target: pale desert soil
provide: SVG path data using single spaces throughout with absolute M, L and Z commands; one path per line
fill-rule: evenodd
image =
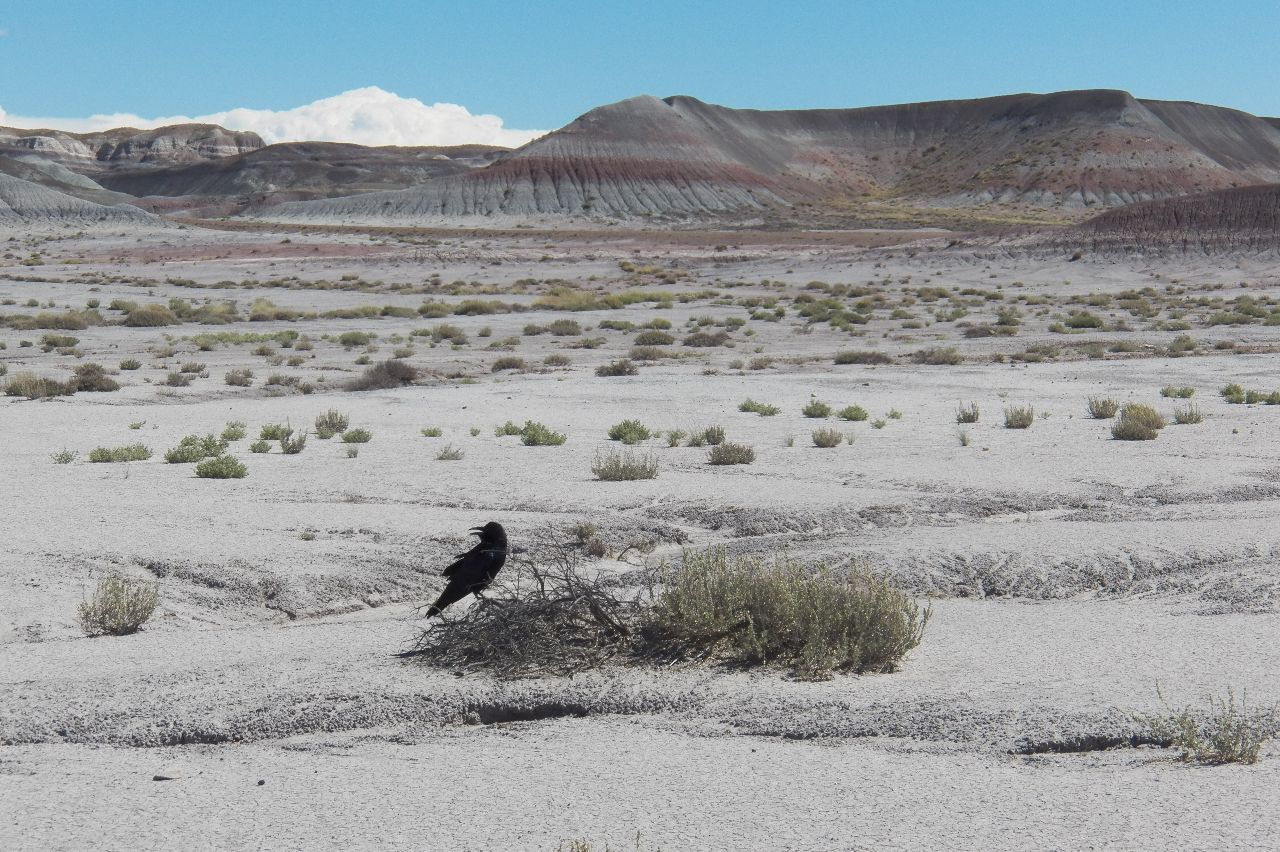
M 1159 710 L 1156 683 L 1178 707 L 1234 685 L 1259 706 L 1280 699 L 1276 552 L 1280 552 L 1279 407 L 1227 405 L 1215 392 L 1228 381 L 1275 391 L 1275 325 L 1193 327 L 1199 341 L 1235 340 L 1237 349 L 1147 358 L 1173 331 L 1051 335 L 1031 316 L 1016 338 L 966 340 L 940 323 L 914 333 L 877 319 L 860 339 L 820 326 L 750 321 L 757 335 L 610 380 L 592 369 L 626 353 L 631 335 L 605 331 L 601 349 L 565 349 L 568 338 L 522 336 L 513 353 L 485 348 L 535 322 L 672 319 L 747 315 L 706 301 L 610 311 L 136 328 L 105 326 L 74 332 L 84 361 L 143 360 L 121 391 L 44 401 L 0 400 L 6 545 L 0 555 L 0 847 L 18 848 L 273 848 L 355 847 L 552 849 L 568 838 L 645 849 L 1268 848 L 1276 833 L 1276 745 L 1254 767 L 1186 767 L 1165 749 L 1121 747 L 1142 730 L 1131 714 Z M 651 560 L 678 560 L 681 546 L 718 546 L 845 564 L 853 557 L 891 574 L 935 609 L 925 640 L 897 673 L 800 683 L 780 671 L 618 668 L 568 679 L 500 682 L 391 658 L 419 629 L 412 608 L 439 588 L 435 573 L 473 524 L 500 519 L 517 542 L 551 525 L 593 520 L 612 541 L 651 540 Z M 280 306 L 319 311 L 366 304 L 416 307 L 425 297 L 405 292 L 168 286 L 167 276 L 207 283 L 288 276 L 420 282 L 430 273 L 505 287 L 521 278 L 606 279 L 637 252 L 692 271 L 674 290 L 728 281 L 849 282 L 912 276 L 914 285 L 1024 288 L 1053 297 L 1169 284 L 1273 293 L 1278 267 L 1266 259 L 1087 261 L 822 245 L 753 243 L 724 251 L 651 237 L 458 236 L 415 246 L 336 234 L 278 236 L 169 230 L 108 232 L 40 243 L 50 255 L 42 267 L 0 266 L 0 273 L 51 280 L 0 280 L 0 298 L 81 306 L 86 299 L 269 298 Z M 217 431 L 229 420 L 302 426 L 332 407 L 375 434 L 356 459 L 314 435 L 300 456 L 233 451 L 251 470 L 245 480 L 207 481 L 161 458 L 185 434 Z M 602 484 L 589 471 L 609 426 L 629 416 L 662 430 L 718 423 L 758 453 L 751 467 L 711 468 L 702 449 L 647 442 L 661 469 L 655 481 Z M 410 361 L 433 374 L 415 387 L 356 394 L 338 388 L 361 368 L 326 333 L 377 331 L 380 359 L 395 347 L 385 338 L 445 321 L 467 331 L 467 347 L 417 345 Z M 107 569 L 160 580 L 162 608 L 141 634 L 88 640 L 75 625 L 75 604 Z M 1155 442 L 1112 442 L 1108 422 L 1086 419 L 1085 398 L 1096 393 L 1173 409 L 1160 387 L 1193 385 L 1205 422 L 1167 428 Z M 182 337 L 209 331 L 269 332 L 293 328 L 315 340 L 301 367 L 270 366 L 246 344 L 200 352 Z M 1111 342 L 1122 337 L 1153 348 L 1126 355 L 1013 365 L 990 360 L 1037 342 Z M 968 357 L 960 366 L 832 366 L 836 350 L 874 348 L 897 354 L 952 344 Z M 17 345 L 43 332 L 1 330 L 0 364 L 64 377 L 78 359 Z M 528 448 L 492 432 L 505 420 L 537 419 L 569 434 L 565 446 Z M 814 395 L 838 407 L 858 402 L 887 425 L 806 420 L 798 411 Z M 157 453 L 147 463 L 88 464 L 89 449 L 140 440 Z M 549 372 L 489 373 L 494 357 L 517 354 L 534 366 L 553 351 L 574 363 Z M 1000 409 L 1016 402 L 1049 414 L 1024 432 L 1000 428 Z M 262 381 L 273 372 L 298 376 L 316 391 L 272 396 Z M 203 362 L 210 376 L 171 390 L 160 382 L 186 361 Z M 812 448 L 809 431 L 832 424 L 855 439 L 833 450 Z M 953 414 L 967 400 L 983 410 L 961 447 Z M 777 362 L 763 371 L 731 369 L 759 346 Z M 258 376 L 252 389 L 225 386 L 222 374 L 249 365 Z M 772 419 L 737 411 L 746 396 L 782 407 Z M 459 462 L 435 461 L 446 442 L 466 450 Z M 758 285 L 725 290 L 732 297 L 783 292 Z M 536 292 L 474 296 L 531 304 Z M 81 454 L 68 466 L 49 460 L 64 446 Z M 643 558 L 599 566 L 626 573 Z

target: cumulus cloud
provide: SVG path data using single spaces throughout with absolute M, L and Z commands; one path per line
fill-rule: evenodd
M 144 129 L 191 122 L 219 124 L 229 129 L 257 132 L 268 143 L 295 141 L 331 141 L 373 145 L 449 145 L 475 143 L 517 147 L 547 131 L 505 128 L 501 117 L 484 114 L 474 115 L 461 105 L 445 103 L 426 104 L 414 98 L 405 98 L 377 87 L 365 87 L 286 110 L 264 110 L 241 108 L 200 116 L 171 116 L 148 118 L 122 113 L 94 115 L 86 118 L 56 118 L 9 115 L 0 107 L 0 126 L 58 129 L 73 132 L 94 132 L 123 126 Z

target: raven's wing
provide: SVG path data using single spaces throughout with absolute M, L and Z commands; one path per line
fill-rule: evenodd
M 454 562 L 447 567 L 441 572 L 441 576 L 451 578 L 457 574 L 459 570 L 472 566 L 474 557 L 477 555 L 477 549 L 473 549 L 462 554 L 457 555 Z

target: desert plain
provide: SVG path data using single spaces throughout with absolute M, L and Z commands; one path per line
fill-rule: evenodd
M 1269 741 L 1256 765 L 1198 766 L 1151 742 L 1138 718 L 1234 691 L 1262 709 L 1280 700 L 1278 406 L 1263 404 L 1278 388 L 1275 253 L 1105 253 L 920 231 L 437 230 L 246 224 L 230 229 L 160 222 L 89 228 L 21 228 L 0 234 L 5 367 L 65 381 L 81 363 L 101 363 L 120 390 L 0 402 L 5 544 L 0 557 L 0 848 L 101 848 L 746 849 L 1273 849 L 1280 834 L 1280 747 Z M 932 608 L 923 640 L 896 672 L 801 681 L 782 668 L 616 664 L 572 676 L 506 680 L 395 657 L 426 625 L 416 608 L 439 592 L 439 570 L 483 521 L 503 522 L 516 546 L 548 530 L 591 524 L 604 550 L 591 569 L 623 576 L 703 548 L 874 569 Z M 158 583 L 160 608 L 138 634 L 86 638 L 76 607 L 110 571 Z M 656 479 L 605 483 L 590 470 L 614 423 L 636 418 L 656 434 L 635 449 L 657 459 Z M 231 421 L 249 431 L 228 450 L 249 468 L 243 479 L 204 479 L 163 456 L 185 436 L 220 432 Z M 372 434 L 367 444 L 311 436 L 300 454 L 248 451 L 263 425 L 287 423 L 301 432 L 331 408 Z M 1112 420 L 1089 417 L 1089 397 L 1153 405 L 1171 421 L 1154 441 L 1113 440 Z M 708 449 L 665 438 L 715 425 L 756 453 L 751 465 L 708 465 Z M 419 370 L 404 387 L 349 391 L 366 366 L 394 357 Z M 568 436 L 562 446 L 529 446 L 494 431 L 506 422 L 538 421 Z M 24 329 L 21 317 L 85 311 L 91 303 L 104 322 L 79 329 Z M 126 303 L 172 305 L 179 321 L 158 327 L 121 325 Z M 91 450 L 142 442 L 154 453 L 144 462 L 92 463 Z M 1032 407 L 1030 428 L 1004 428 L 1006 408 Z M 810 437 L 820 427 L 839 430 L 841 444 L 819 449 Z M 1236 404 L 1218 393 L 1232 383 L 1259 394 Z M 747 399 L 779 408 L 772 417 L 739 410 Z M 1174 424 L 1174 409 L 1191 405 L 1202 422 Z M 646 329 L 672 338 L 635 352 Z M 634 375 L 596 374 L 629 357 Z M 826 418 L 801 413 L 814 399 L 832 406 Z M 843 420 L 835 412 L 856 404 L 867 419 Z M 977 422 L 957 424 L 958 408 L 973 405 Z

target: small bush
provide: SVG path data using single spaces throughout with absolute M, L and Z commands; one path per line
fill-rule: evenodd
M 921 609 L 911 597 L 889 581 L 857 569 L 842 577 L 823 565 L 813 571 L 787 558 L 771 562 L 748 556 L 732 556 L 723 550 L 685 553 L 683 567 L 666 581 L 665 589 L 654 605 L 650 629 L 669 650 L 680 658 L 715 659 L 738 665 L 790 665 L 797 677 L 822 680 L 838 670 L 859 673 L 895 671 L 907 654 L 921 642 L 931 611 Z
M 976 403 L 971 403 L 967 405 L 962 405 L 957 409 L 956 422 L 960 424 L 970 424 L 979 422 L 980 412 Z
M 676 429 L 678 430 L 669 430 L 665 435 L 667 442 L 667 447 L 672 448 L 678 447 L 680 443 L 687 435 L 686 431 Z
M 243 387 L 247 387 L 252 385 L 253 371 L 248 369 L 239 368 L 228 371 L 224 376 L 224 380 L 227 385 Z
M 105 370 L 101 365 L 94 363 L 85 363 L 76 367 L 74 371 L 74 382 L 78 391 L 87 392 L 110 392 L 119 390 L 120 386 L 117 382 L 107 376 Z
M 1004 428 L 1009 429 L 1027 429 L 1034 423 L 1034 407 L 1029 406 L 1009 406 L 1004 409 Z
M 821 448 L 832 448 L 841 444 L 843 440 L 843 436 L 838 430 L 831 428 L 822 428 L 812 432 L 811 437 L 815 446 Z
M 864 365 L 885 365 L 893 363 L 893 359 L 884 353 L 873 351 L 857 351 L 852 350 L 838 352 L 834 358 L 834 364 L 839 365 L 859 364 Z
M 78 605 L 78 618 L 82 631 L 88 636 L 106 635 L 121 636 L 136 633 L 153 614 L 159 603 L 158 586 L 154 583 L 133 579 L 113 574 L 102 578 L 91 598 Z
M 307 433 L 303 431 L 291 437 L 287 435 L 281 439 L 281 449 L 283 454 L 298 454 L 302 452 L 306 445 Z
M 624 444 L 631 445 L 637 444 L 652 437 L 653 433 L 648 428 L 638 421 L 633 419 L 628 419 L 612 426 L 608 431 L 608 437 L 612 440 L 619 441 Z
M 638 369 L 630 359 L 621 359 L 616 361 L 597 367 L 594 373 L 598 376 L 607 377 L 629 376 L 638 374 Z
M 591 471 L 599 479 L 605 481 L 622 481 L 645 480 L 657 478 L 658 464 L 656 456 L 652 454 L 643 454 L 628 450 L 610 449 L 604 452 L 597 451 L 593 459 Z
M 169 372 L 164 383 L 170 387 L 186 387 L 190 385 L 192 381 L 192 375 L 179 372 Z
M 1115 416 L 1120 408 L 1119 403 L 1113 399 L 1092 396 L 1088 398 L 1088 412 L 1090 417 L 1094 419 L 1109 419 Z
M 123 371 L 134 371 L 141 368 L 142 364 L 138 359 L 130 358 L 122 360 L 119 364 L 119 369 Z
M 717 425 L 706 427 L 702 430 L 701 435 L 703 440 L 707 445 L 716 446 L 721 444 L 725 441 L 726 433 L 724 427 Z
M 769 404 L 757 402 L 749 398 L 739 404 L 739 411 L 750 413 L 755 413 L 763 417 L 774 416 L 780 413 L 781 409 L 777 406 Z
M 693 347 L 714 347 L 724 345 L 729 339 L 729 334 L 724 331 L 707 332 L 705 331 L 696 331 L 684 337 L 682 342 L 684 346 Z
M 260 436 L 261 440 L 286 440 L 294 431 L 290 425 L 286 424 L 266 424 L 261 427 Z
M 443 436 L 443 430 L 439 427 L 425 427 L 421 429 L 421 433 L 424 437 L 433 438 L 438 438 Z
M 912 353 L 911 357 L 912 363 L 927 365 L 957 365 L 963 362 L 963 357 L 955 348 L 930 348 Z
M 1155 430 L 1162 430 L 1167 424 L 1165 418 L 1151 406 L 1140 404 L 1132 403 L 1124 406 L 1121 410 L 1120 415 L 1121 419 L 1133 421 Z
M 367 332 L 355 331 L 348 331 L 339 335 L 338 340 L 339 344 L 345 347 L 361 347 L 369 345 L 374 339 L 376 335 Z
M 204 436 L 194 435 L 188 435 L 181 439 L 178 445 L 165 453 L 165 461 L 172 464 L 189 463 L 194 464 L 208 457 L 222 455 L 228 443 L 213 435 L 209 434 Z
M 1189 403 L 1183 406 L 1176 406 L 1174 412 L 1174 423 L 1180 425 L 1190 425 L 1202 423 L 1205 417 L 1198 406 L 1193 403 Z
M 64 447 L 64 449 L 51 455 L 52 463 L 59 464 L 69 464 L 75 460 L 78 456 L 78 452 L 70 450 Z
M 571 359 L 564 355 L 556 352 L 545 357 L 543 361 L 544 365 L 550 367 L 568 367 L 571 363 Z
M 658 330 L 647 330 L 639 333 L 633 340 L 633 344 L 639 346 L 666 346 L 675 343 L 675 338 L 668 333 Z
M 1175 398 L 1184 399 L 1191 398 L 1195 392 L 1195 388 L 1188 386 L 1166 386 L 1161 389 L 1161 396 L 1167 398 Z
M 358 392 L 383 389 L 392 389 L 412 384 L 418 377 L 418 369 L 403 361 L 392 359 L 369 366 L 362 375 L 348 383 L 347 390 Z
M 714 465 L 727 465 L 750 464 L 754 462 L 755 458 L 754 450 L 749 446 L 732 443 L 722 443 L 711 448 L 708 455 L 708 463 Z
M 491 372 L 498 372 L 506 370 L 522 370 L 526 369 L 526 363 L 523 358 L 516 356 L 504 356 L 495 360 L 491 367 Z
M 1167 423 L 1162 416 L 1150 406 L 1138 404 L 1128 404 L 1121 409 L 1119 418 L 1112 427 L 1113 439 L 1127 441 L 1154 440 Z
M 808 418 L 820 419 L 830 417 L 833 408 L 829 405 L 816 399 L 811 399 L 802 409 L 802 414 Z
M 326 440 L 349 429 L 349 416 L 335 409 L 331 409 L 315 417 L 314 425 L 317 438 Z
M 223 442 L 228 443 L 241 440 L 247 436 L 247 428 L 245 423 L 240 421 L 232 421 L 227 423 L 221 433 L 220 438 Z
M 465 454 L 464 450 L 453 446 L 452 444 L 447 444 L 436 454 L 436 459 L 442 461 L 449 461 L 460 460 L 464 458 Z
M 858 422 L 867 420 L 869 415 L 866 409 L 858 405 L 850 405 L 840 410 L 836 415 L 843 420 Z
M 344 431 L 341 435 L 340 439 L 342 443 L 351 444 L 360 444 L 369 442 L 372 438 L 372 434 L 369 430 L 362 428 L 356 428 Z
M 29 399 L 37 399 L 75 394 L 76 386 L 74 380 L 65 383 L 54 379 L 41 376 L 31 372 L 22 372 L 12 375 L 5 384 L 5 393 L 9 396 L 20 396 Z
M 1234 690 L 1228 687 L 1226 699 L 1207 696 L 1207 714 L 1197 714 L 1190 707 L 1179 710 L 1166 709 L 1165 714 L 1157 716 L 1136 715 L 1135 720 L 1144 725 L 1152 739 L 1181 750 L 1180 760 L 1209 764 L 1239 763 L 1249 765 L 1258 761 L 1263 743 L 1276 736 L 1279 721 L 1275 706 L 1264 712 L 1249 710 L 1245 697 L 1241 697 L 1238 706 Z
M 251 443 L 249 447 L 250 452 L 257 454 L 264 454 L 269 452 L 270 448 L 269 442 L 265 440 L 258 440 Z
M 511 421 L 506 421 L 505 423 L 495 428 L 495 436 L 499 437 L 510 436 L 517 436 L 521 434 L 521 427 Z
M 206 459 L 196 464 L 195 475 L 200 478 L 222 479 L 237 478 L 244 478 L 247 474 L 247 467 L 237 459 L 228 455 L 223 455 Z
M 564 444 L 568 437 L 565 433 L 556 432 L 543 424 L 528 420 L 520 432 L 522 443 L 526 446 L 556 446 Z
M 117 463 L 148 460 L 152 455 L 152 451 L 140 442 L 134 444 L 113 448 L 99 447 L 90 452 L 89 461 L 95 463 Z
M 157 327 L 181 324 L 179 318 L 168 308 L 159 304 L 151 304 L 140 306 L 134 306 L 128 311 L 123 325 L 134 327 Z
M 576 320 L 568 319 L 558 319 L 553 321 L 547 326 L 547 330 L 553 335 L 558 336 L 572 336 L 579 335 L 583 332 L 581 326 Z
M 195 362 L 189 362 L 183 364 L 180 368 L 180 372 L 191 374 L 200 374 L 205 370 L 205 366 L 203 363 Z

